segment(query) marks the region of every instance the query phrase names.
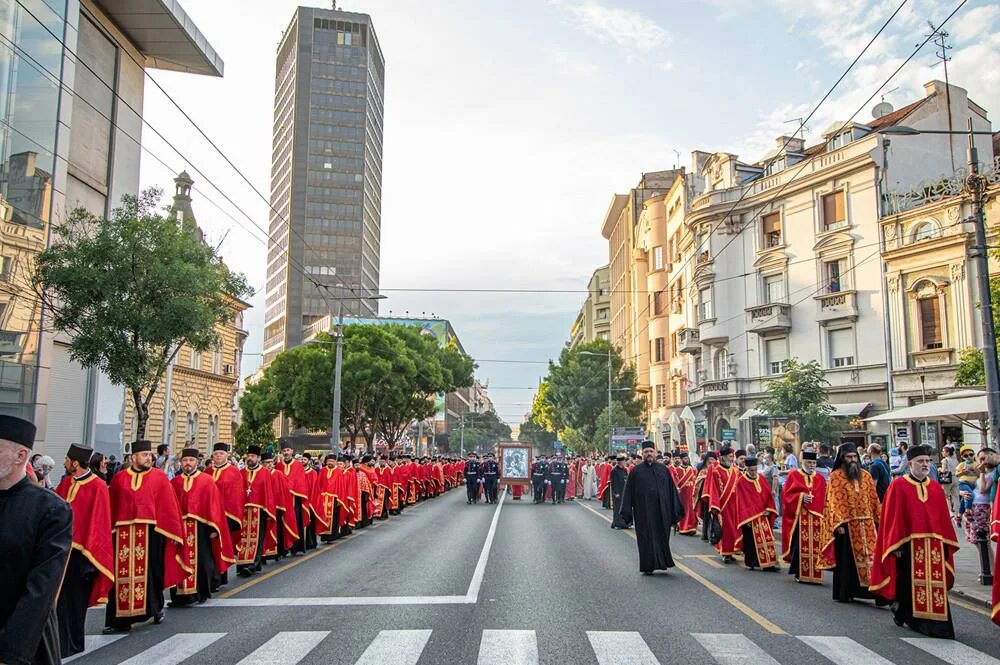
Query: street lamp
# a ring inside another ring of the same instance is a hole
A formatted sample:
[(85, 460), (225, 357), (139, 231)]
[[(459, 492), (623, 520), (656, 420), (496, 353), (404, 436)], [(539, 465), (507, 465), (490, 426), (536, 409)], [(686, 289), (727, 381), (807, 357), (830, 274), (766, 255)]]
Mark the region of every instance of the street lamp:
[(598, 357), (606, 357), (608, 361), (608, 423), (609, 431), (608, 435), (609, 439), (608, 454), (613, 454), (612, 447), (613, 436), (612, 425), (612, 393), (618, 391), (630, 391), (630, 388), (622, 388), (612, 389), (612, 361), (613, 355), (610, 353), (604, 353), (584, 351), (580, 351), (579, 355), (593, 356)]

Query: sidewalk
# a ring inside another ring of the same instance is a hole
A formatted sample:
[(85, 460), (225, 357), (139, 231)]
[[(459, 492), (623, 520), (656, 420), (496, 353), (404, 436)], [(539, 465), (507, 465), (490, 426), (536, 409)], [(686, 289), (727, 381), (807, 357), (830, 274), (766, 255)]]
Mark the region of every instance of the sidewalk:
[(964, 532), (960, 532), (960, 548), (955, 555), (955, 582), (952, 592), (972, 601), (984, 604), (987, 608), (991, 608), (991, 586), (984, 586), (978, 583), (978, 578), (980, 571), (978, 548), (965, 540)]

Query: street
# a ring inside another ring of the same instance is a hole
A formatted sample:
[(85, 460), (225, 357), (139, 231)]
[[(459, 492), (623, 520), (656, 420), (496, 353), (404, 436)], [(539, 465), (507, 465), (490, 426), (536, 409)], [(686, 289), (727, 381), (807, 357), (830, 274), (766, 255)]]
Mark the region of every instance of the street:
[(66, 661), (80, 665), (265, 664), (340, 665), (538, 663), (644, 665), (659, 663), (783, 664), (827, 661), (839, 664), (994, 664), (995, 630), (982, 607), (952, 598), (957, 641), (931, 640), (893, 624), (891, 614), (866, 602), (840, 606), (830, 599), (829, 576), (824, 587), (799, 585), (785, 573), (746, 572), (737, 563), (725, 567), (701, 539), (673, 536), (671, 543), (678, 568), (649, 577), (639, 576), (633, 533), (609, 529), (609, 513), (593, 500), (541, 505), (504, 497), (499, 506), (466, 505), (464, 492), (455, 490), (306, 556), (266, 567), (264, 575), (236, 582), (202, 607), (168, 610), (163, 625), (142, 625), (127, 636), (102, 636), (103, 608), (90, 610), (87, 623), (88, 653)]

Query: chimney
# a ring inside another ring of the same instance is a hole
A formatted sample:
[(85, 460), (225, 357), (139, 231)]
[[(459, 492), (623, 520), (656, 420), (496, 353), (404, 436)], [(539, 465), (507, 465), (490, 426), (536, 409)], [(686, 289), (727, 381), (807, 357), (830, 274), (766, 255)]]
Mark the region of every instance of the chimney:
[(804, 139), (788, 136), (779, 136), (775, 141), (777, 150), (781, 150), (783, 147), (788, 152), (801, 152), (804, 147)]

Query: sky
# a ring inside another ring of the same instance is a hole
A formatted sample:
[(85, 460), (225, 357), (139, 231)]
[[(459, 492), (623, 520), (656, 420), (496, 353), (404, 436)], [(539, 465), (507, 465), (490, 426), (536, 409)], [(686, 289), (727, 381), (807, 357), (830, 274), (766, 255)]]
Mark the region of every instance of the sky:
[[(944, 75), (932, 45), (925, 46), (888, 85), (881, 85), (925, 37), (928, 19), (939, 25), (961, 0), (758, 0), (752, 3), (712, 0), (340, 0), (338, 8), (371, 14), (386, 61), (381, 278), (381, 314), (448, 317), (467, 352), (479, 361), (478, 377), (489, 383), (498, 414), (511, 425), (522, 420), (549, 359), (557, 359), (585, 295), (591, 272), (608, 261), (608, 247), (599, 230), (611, 197), (634, 186), (643, 172), (690, 165), (691, 150), (726, 151), (755, 162), (806, 117), (898, 6), (904, 6), (805, 127), (808, 145), (835, 121), (867, 121), (880, 92), (897, 108), (923, 97), (923, 83)], [(223, 78), (149, 70), (145, 95), (141, 185), (171, 189), (174, 174), (185, 167), (195, 179), (196, 218), (231, 268), (245, 273), (257, 291), (245, 320), (250, 333), (243, 371), (249, 374), (261, 361), (268, 204), (257, 194), (269, 195), (273, 87), (276, 46), (298, 3), (281, 0), (180, 0), (183, 7), (226, 63)], [(949, 78), (989, 111), (1000, 112), (1000, 3), (968, 0), (945, 28), (950, 34)], [(149, 79), (155, 79), (252, 184), (236, 173)], [(565, 291), (561, 293), (504, 293), (511, 290)]]

